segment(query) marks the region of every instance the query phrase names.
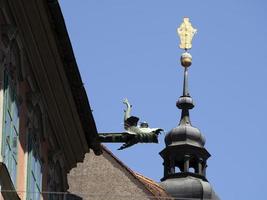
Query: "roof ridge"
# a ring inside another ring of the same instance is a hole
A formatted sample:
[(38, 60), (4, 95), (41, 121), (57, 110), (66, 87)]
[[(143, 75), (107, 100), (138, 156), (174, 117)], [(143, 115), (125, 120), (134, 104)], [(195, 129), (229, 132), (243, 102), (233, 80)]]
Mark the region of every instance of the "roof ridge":
[(149, 178), (141, 174), (137, 173), (135, 173), (136, 175), (140, 180), (142, 182), (151, 190), (152, 190), (152, 191), (156, 196), (160, 196), (169, 197), (168, 199), (172, 199), (163, 187), (162, 187), (156, 182), (152, 179)]
[(145, 176), (137, 172), (134, 172), (136, 176), (137, 174), (138, 178), (139, 176), (144, 179), (145, 179), (149, 182), (152, 183), (159, 188), (165, 191), (163, 187), (160, 186), (157, 182), (152, 179)]

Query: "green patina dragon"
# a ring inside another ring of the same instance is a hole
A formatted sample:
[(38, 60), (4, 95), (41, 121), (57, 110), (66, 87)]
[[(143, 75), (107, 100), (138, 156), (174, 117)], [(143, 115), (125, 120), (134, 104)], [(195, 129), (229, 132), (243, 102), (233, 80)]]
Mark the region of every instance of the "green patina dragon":
[(125, 143), (117, 150), (121, 150), (129, 147), (138, 143), (158, 143), (158, 136), (163, 129), (159, 128), (149, 128), (148, 123), (146, 122), (141, 122), (139, 127), (138, 124), (139, 118), (135, 116), (131, 116), (131, 109), (132, 107), (129, 102), (128, 99), (124, 99), (123, 102), (126, 106), (126, 110), (124, 110), (124, 127), (125, 131), (121, 133), (103, 133), (99, 134), (99, 138), (102, 143)]

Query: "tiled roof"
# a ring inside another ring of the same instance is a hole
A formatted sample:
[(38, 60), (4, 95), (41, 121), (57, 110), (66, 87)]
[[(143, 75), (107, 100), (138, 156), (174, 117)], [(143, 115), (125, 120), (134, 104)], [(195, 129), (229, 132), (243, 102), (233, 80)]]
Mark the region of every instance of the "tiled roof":
[(138, 173), (135, 173), (135, 176), (145, 185), (146, 185), (147, 188), (157, 197), (159, 198), (157, 199), (172, 199), (162, 187), (153, 180), (142, 175)]
[(161, 186), (151, 179), (148, 178), (140, 174), (135, 172), (128, 167), (118, 158), (108, 149), (103, 145), (102, 144), (103, 151), (110, 155), (115, 161), (127, 171), (145, 187), (151, 194), (151, 196), (156, 197), (152, 199), (161, 199), (168, 200), (172, 199)]

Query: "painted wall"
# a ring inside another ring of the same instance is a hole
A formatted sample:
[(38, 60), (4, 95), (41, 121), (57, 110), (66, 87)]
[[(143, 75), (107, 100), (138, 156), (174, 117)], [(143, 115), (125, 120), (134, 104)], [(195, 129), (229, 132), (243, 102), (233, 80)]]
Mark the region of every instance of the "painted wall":
[[(17, 166), (16, 181), (12, 183), (16, 189), (18, 195), (22, 200), (26, 199), (28, 195), (37, 191), (32, 191), (27, 186), (29, 179), (29, 166), (30, 168), (29, 157), (30, 152), (29, 145), (29, 137), (32, 137), (37, 145), (33, 147), (39, 147), (34, 150), (37, 152), (39, 161), (41, 166), (41, 173), (39, 174), (41, 182), (41, 190), (46, 192), (59, 191), (66, 191), (67, 187), (66, 176), (67, 178), (67, 173), (64, 169), (64, 162), (58, 143), (53, 136), (55, 133), (51, 125), (45, 106), (46, 103), (38, 87), (38, 82), (35, 77), (34, 72), (37, 66), (33, 65), (33, 60), (37, 59), (37, 58), (30, 56), (26, 50), (23, 36), (20, 30), (16, 25), (13, 11), (9, 6), (8, 1), (0, 0), (0, 87), (0, 149), (2, 149), (4, 145), (4, 136), (3, 132), (4, 120), (3, 116), (4, 100), (4, 90), (3, 86), (4, 76), (4, 71), (7, 71), (10, 77), (11, 77), (16, 89), (16, 95), (19, 102), (18, 106), (19, 112), (19, 133), (17, 141)], [(49, 199), (49, 195), (45, 193), (41, 195), (41, 199)], [(0, 200), (4, 199), (0, 192)], [(3, 161), (2, 155), (0, 161)], [(51, 199), (54, 195), (50, 195)]]

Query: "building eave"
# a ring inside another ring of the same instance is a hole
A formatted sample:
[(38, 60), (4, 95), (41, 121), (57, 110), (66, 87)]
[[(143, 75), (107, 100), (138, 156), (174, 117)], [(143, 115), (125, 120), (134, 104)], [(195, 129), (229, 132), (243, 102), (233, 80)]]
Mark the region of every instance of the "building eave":
[(82, 126), (89, 148), (93, 149), (93, 150), (96, 155), (100, 155), (102, 153), (100, 143), (98, 140), (98, 135), (97, 130), (91, 109), (89, 102), (79, 71), (72, 48), (70, 40), (68, 35), (67, 30), (61, 10), (59, 4), (56, 0), (48, 1), (48, 6), (51, 18), (50, 22), (52, 26), (53, 26), (58, 48), (63, 64), (66, 75), (69, 82), (74, 101), (75, 101), (76, 107)]

